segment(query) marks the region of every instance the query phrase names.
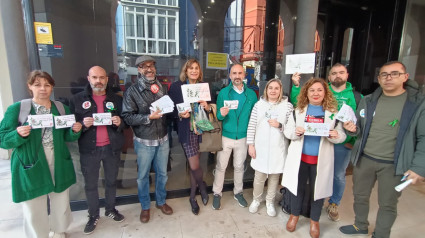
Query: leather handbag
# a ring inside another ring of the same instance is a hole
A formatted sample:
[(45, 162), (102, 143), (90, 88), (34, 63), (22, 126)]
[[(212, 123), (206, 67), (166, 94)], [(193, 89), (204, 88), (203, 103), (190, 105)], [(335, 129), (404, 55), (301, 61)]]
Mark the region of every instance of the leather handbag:
[(214, 152), (223, 150), (222, 145), (222, 122), (217, 119), (216, 114), (216, 105), (214, 104), (210, 104), (211, 110), (209, 115), (209, 119), (214, 128), (213, 130), (208, 131), (204, 131), (202, 134), (202, 141), (199, 145), (199, 151), (202, 152)]

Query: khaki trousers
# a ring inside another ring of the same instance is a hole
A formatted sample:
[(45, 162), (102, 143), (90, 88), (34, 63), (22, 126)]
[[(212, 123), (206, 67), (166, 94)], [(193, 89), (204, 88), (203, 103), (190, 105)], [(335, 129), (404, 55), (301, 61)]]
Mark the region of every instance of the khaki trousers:
[(376, 182), (378, 182), (378, 187), (377, 191), (378, 195), (378, 203), (379, 207), (376, 220), (375, 233), (375, 238), (386, 238), (390, 237), (391, 228), (397, 216), (397, 205), (401, 192), (397, 192), (394, 187), (400, 184), (401, 175), (394, 175), (395, 168), (393, 164), (380, 163), (369, 159), (362, 156), (353, 170), (353, 186), (354, 202), (353, 206), (355, 214), (355, 225), (362, 230), (367, 230), (369, 225), (368, 219), (369, 209), (369, 203), (372, 190)]
[[(24, 225), (24, 233), (27, 238), (48, 238), (50, 230), (56, 233), (65, 232), (72, 221), (69, 199), (69, 189), (67, 189), (60, 193), (53, 192), (46, 195), (40, 196), (30, 200), (22, 202)], [(44, 149), (51, 173), (52, 177), (54, 177), (54, 152), (53, 148), (44, 147)], [(47, 204), (47, 196), (50, 200), (50, 216), (48, 215)]]
[(215, 176), (213, 186), (213, 193), (222, 196), (222, 192), (224, 181), (226, 169), (228, 165), (229, 159), (233, 150), (234, 181), (234, 194), (242, 193), (243, 188), (244, 163), (246, 159), (248, 147), (246, 143), (246, 138), (236, 140), (232, 139), (222, 136), (222, 142), (223, 150), (217, 153), (217, 162), (215, 172)]
[(274, 202), (279, 181), (280, 174), (268, 174), (260, 172), (256, 170), (255, 169), (255, 174), (253, 186), (253, 200), (260, 202), (262, 201), (262, 197), (264, 190), (264, 185), (266, 180), (268, 179), (267, 191), (266, 198), (266, 203), (274, 204)]

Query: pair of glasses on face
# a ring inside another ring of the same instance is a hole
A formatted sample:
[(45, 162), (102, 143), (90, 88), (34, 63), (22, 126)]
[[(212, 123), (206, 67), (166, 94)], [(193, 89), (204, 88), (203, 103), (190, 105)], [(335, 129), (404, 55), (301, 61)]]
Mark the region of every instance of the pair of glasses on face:
[(139, 65), (138, 67), (142, 69), (143, 70), (154, 69), (155, 68), (155, 64), (150, 64), (152, 65)]
[(385, 79), (389, 77), (387, 76), (391, 76), (391, 78), (398, 78), (401, 76), (399, 75), (405, 74), (407, 73), (403, 73), (396, 71), (394, 71), (390, 73), (384, 72), (380, 73), (379, 76), (380, 78)]

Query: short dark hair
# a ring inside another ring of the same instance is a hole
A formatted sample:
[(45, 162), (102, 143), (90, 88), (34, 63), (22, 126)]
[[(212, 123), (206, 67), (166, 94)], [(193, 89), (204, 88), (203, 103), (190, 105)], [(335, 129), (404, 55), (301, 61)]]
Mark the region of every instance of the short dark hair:
[(336, 64), (332, 65), (331, 69), (335, 67), (343, 67), (348, 71), (347, 67), (344, 65), (340, 63), (334, 63)]
[(52, 86), (55, 86), (55, 82), (51, 75), (44, 71), (40, 70), (33, 70), (29, 75), (27, 79), (27, 84), (29, 85), (33, 85), (36, 79), (39, 78), (43, 78), (47, 80)]
[(400, 64), (402, 67), (402, 69), (405, 73), (406, 71), (406, 67), (402, 62), (398, 61), (390, 61), (388, 62), (387, 62), (380, 67), (379, 72), (380, 72), (383, 67), (386, 66), (392, 65), (395, 64)]

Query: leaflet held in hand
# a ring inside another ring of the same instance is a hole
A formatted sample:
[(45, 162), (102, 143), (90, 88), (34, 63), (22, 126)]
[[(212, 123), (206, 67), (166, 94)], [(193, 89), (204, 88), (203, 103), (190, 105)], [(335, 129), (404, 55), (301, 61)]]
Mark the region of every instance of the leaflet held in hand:
[(224, 106), (229, 108), (229, 110), (234, 110), (238, 108), (238, 105), (239, 101), (237, 100), (224, 100)]
[(340, 109), (337, 115), (336, 114), (336, 119), (337, 119), (342, 122), (351, 121), (356, 125), (357, 119), (354, 112), (352, 108), (346, 104), (343, 104), (343, 105)]
[(54, 116), (55, 126), (56, 129), (72, 127), (75, 122), (76, 122), (74, 113), (70, 115), (58, 116)]
[(168, 95), (166, 95), (164, 96), (152, 103), (150, 109), (152, 113), (158, 110), (160, 110), (162, 115), (163, 114), (164, 114), (173, 112), (174, 108), (174, 103)]
[(317, 136), (329, 136), (330, 124), (328, 123), (307, 123), (307, 121), (304, 125), (305, 130), (304, 135)]
[(108, 125), (112, 125), (111, 114), (111, 113), (107, 112), (109, 113), (93, 113), (93, 119), (94, 117), (93, 125), (96, 126)]
[(46, 128), (53, 127), (53, 118), (52, 114), (44, 114), (40, 115), (29, 115), (28, 118), (28, 123), (33, 129), (40, 128)]

